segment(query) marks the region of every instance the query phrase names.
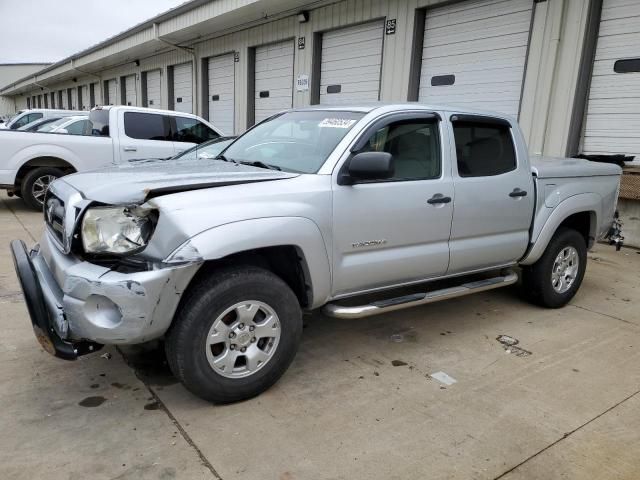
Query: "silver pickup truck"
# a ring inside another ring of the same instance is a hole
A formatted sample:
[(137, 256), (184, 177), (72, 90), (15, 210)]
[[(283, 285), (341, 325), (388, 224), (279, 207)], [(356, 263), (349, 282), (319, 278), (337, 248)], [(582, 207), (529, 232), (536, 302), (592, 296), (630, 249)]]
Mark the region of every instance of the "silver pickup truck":
[(134, 344), (164, 338), (170, 369), (194, 394), (214, 402), (238, 401), (259, 394), (278, 380), (294, 358), (302, 333), (302, 312), (322, 308), (324, 314), (348, 320), (511, 285), (521, 272), (524, 293), (536, 304), (553, 308), (564, 306), (574, 296), (584, 277), (588, 248), (604, 237), (620, 246), (622, 238), (615, 214), (621, 169), (617, 166), (574, 159), (530, 158), (519, 125), (508, 117), (484, 112), (410, 104), (396, 105), (294, 109), (271, 117), (239, 137), (215, 159), (125, 165), (65, 177), (52, 183), (43, 205), (46, 230), (39, 245), (28, 251), (22, 241), (12, 241), (13, 255), (36, 335), (47, 352), (68, 360), (97, 350), (104, 344)]

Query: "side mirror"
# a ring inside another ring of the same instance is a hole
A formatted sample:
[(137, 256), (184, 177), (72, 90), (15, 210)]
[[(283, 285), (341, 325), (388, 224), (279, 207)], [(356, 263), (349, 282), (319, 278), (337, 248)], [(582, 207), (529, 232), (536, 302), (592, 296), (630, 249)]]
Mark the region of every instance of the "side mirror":
[(360, 180), (382, 180), (390, 178), (394, 175), (394, 160), (392, 154), (385, 152), (363, 152), (352, 157), (348, 165), (347, 175), (343, 175), (340, 184), (353, 184)]

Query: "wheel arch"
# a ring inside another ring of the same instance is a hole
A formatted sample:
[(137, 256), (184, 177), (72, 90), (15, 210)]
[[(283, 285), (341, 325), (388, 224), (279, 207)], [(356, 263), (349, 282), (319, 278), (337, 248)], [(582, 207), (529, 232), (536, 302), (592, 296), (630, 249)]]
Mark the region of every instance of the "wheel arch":
[(232, 265), (253, 265), (272, 271), (287, 283), (299, 299), (302, 307), (308, 309), (316, 308), (324, 304), (330, 293), (331, 274), (326, 246), (319, 229), (313, 221), (300, 217), (277, 217), (247, 220), (224, 225), (202, 232), (183, 244), (167, 257), (168, 261), (181, 255), (181, 251), (198, 256), (203, 262), (192, 282), (204, 275), (211, 275), (216, 269)]
[(22, 181), (27, 173), (34, 168), (43, 167), (53, 167), (62, 169), (67, 174), (73, 173), (77, 171), (75, 167), (69, 162), (61, 158), (54, 156), (42, 156), (33, 158), (23, 163), (16, 174), (15, 183), (16, 188), (20, 189)]
[(542, 256), (553, 236), (559, 228), (564, 227), (573, 229), (579, 232), (585, 240), (588, 250), (592, 247), (597, 239), (600, 214), (601, 197), (596, 194), (581, 194), (569, 198), (558, 205), (554, 210), (545, 223), (536, 239), (532, 241), (532, 246), (520, 264), (525, 265), (530, 265), (534, 263)]

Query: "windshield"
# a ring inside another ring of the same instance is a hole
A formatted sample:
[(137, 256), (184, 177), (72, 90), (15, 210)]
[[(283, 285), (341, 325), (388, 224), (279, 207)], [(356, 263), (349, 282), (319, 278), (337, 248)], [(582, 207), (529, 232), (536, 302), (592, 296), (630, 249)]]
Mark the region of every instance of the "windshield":
[(241, 162), (257, 162), (276, 167), (286, 171), (305, 173), (316, 173), (340, 141), (364, 115), (363, 113), (344, 111), (299, 111), (285, 113), (265, 121), (255, 127), (240, 137), (223, 152), (226, 159)]
[(173, 158), (175, 160), (188, 160), (209, 159), (213, 159), (219, 155), (234, 139), (232, 138), (220, 138), (191, 148)]

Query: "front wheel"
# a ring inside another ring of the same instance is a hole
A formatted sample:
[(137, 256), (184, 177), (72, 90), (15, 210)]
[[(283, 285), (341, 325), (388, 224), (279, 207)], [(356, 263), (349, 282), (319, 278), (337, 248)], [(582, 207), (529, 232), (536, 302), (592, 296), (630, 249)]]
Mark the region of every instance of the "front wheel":
[(53, 167), (37, 167), (27, 173), (22, 181), (20, 191), (24, 201), (27, 205), (36, 210), (42, 210), (45, 196), (50, 184), (58, 178), (62, 177), (65, 173), (61, 170)]
[(237, 267), (216, 271), (211, 277), (200, 280), (188, 293), (167, 336), (166, 347), (168, 362), (173, 372), (192, 393), (206, 400), (218, 403), (229, 403), (254, 397), (269, 388), (284, 374), (297, 352), (302, 330), (302, 315), (297, 297), (284, 281), (269, 271), (254, 267)]
[(535, 264), (523, 268), (523, 287), (527, 296), (533, 303), (550, 308), (558, 308), (567, 304), (577, 292), (582, 282), (585, 273), (587, 260), (587, 249), (585, 240), (580, 233), (572, 229), (560, 228), (554, 235), (541, 258)]

